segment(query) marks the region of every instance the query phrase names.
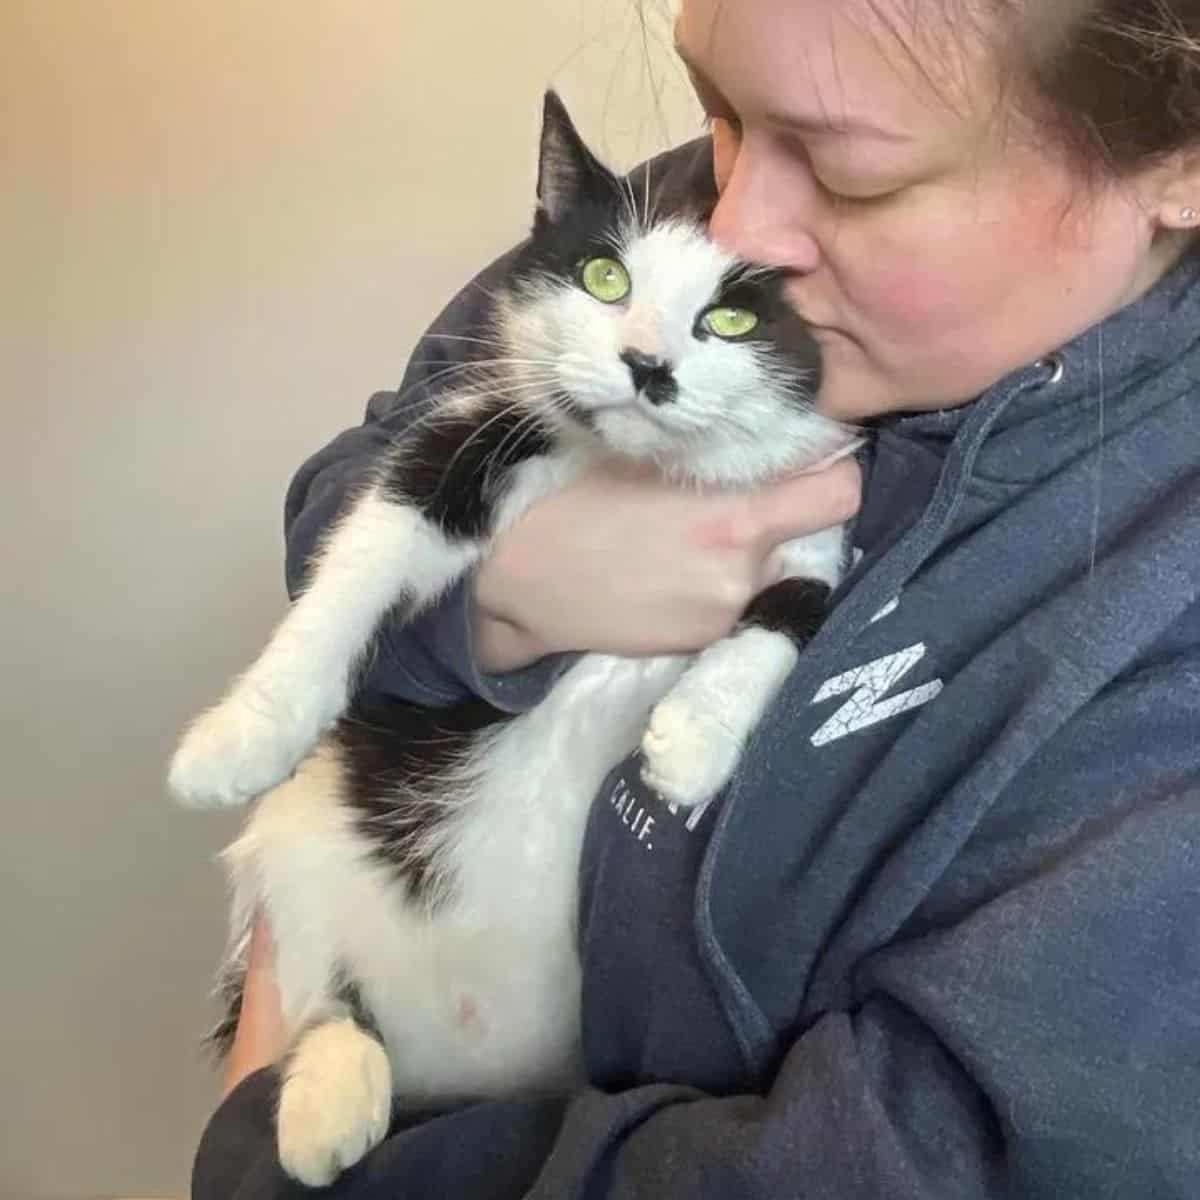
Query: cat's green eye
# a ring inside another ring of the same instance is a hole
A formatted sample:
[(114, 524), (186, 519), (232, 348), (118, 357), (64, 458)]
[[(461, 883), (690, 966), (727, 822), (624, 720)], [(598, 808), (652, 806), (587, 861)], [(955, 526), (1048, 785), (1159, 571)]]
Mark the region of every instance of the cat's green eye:
[(723, 339), (734, 339), (742, 337), (753, 331), (759, 325), (759, 316), (751, 310), (733, 307), (716, 307), (705, 313), (702, 318), (702, 324), (709, 332)]
[(583, 265), (580, 277), (585, 290), (596, 299), (608, 304), (616, 303), (626, 298), (631, 290), (631, 280), (625, 267), (615, 259), (607, 257), (598, 257), (588, 261)]

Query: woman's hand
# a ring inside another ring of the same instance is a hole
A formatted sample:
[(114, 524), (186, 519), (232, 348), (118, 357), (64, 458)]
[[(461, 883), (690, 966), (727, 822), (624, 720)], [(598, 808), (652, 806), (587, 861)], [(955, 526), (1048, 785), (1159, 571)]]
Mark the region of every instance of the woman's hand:
[(552, 652), (583, 650), (633, 656), (697, 651), (730, 633), (751, 599), (771, 583), (770, 552), (781, 543), (846, 521), (859, 509), (861, 478), (856, 462), (846, 459), (815, 473), (791, 476), (757, 491), (700, 494), (666, 483), (649, 471), (614, 465), (599, 469), (534, 505), (497, 543), (475, 577), (476, 641), (481, 664), (490, 671), (513, 670)]
[(222, 1095), (223, 1099), (248, 1075), (277, 1061), (282, 1053), (284, 1036), (280, 997), (275, 969), (273, 940), (264, 918), (260, 917), (256, 920), (251, 936), (241, 1011), (233, 1043), (227, 1060)]

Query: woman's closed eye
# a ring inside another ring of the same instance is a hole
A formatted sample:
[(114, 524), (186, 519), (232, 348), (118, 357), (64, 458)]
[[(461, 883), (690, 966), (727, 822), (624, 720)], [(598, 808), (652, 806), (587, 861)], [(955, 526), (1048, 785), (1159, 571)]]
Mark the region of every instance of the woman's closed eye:
[(814, 170), (813, 177), (826, 195), (836, 201), (861, 204), (876, 203), (892, 198), (904, 189), (902, 185), (865, 179), (833, 177)]
[[(903, 184), (894, 179), (885, 179), (832, 168), (814, 163), (808, 150), (791, 134), (784, 136), (788, 153), (802, 157), (812, 178), (824, 194), (833, 201), (863, 204), (877, 203), (890, 198), (903, 190)], [(741, 141), (743, 132), (741, 121), (732, 113), (706, 111), (703, 121), (703, 127), (722, 141), (726, 152)]]

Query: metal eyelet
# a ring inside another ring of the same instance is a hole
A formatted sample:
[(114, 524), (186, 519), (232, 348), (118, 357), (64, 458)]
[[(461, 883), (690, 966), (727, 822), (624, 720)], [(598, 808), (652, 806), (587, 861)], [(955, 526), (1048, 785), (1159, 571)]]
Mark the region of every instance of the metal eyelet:
[(1044, 382), (1044, 386), (1056, 385), (1062, 381), (1065, 375), (1066, 367), (1064, 359), (1058, 354), (1051, 354), (1038, 361), (1037, 366), (1049, 373), (1047, 378)]

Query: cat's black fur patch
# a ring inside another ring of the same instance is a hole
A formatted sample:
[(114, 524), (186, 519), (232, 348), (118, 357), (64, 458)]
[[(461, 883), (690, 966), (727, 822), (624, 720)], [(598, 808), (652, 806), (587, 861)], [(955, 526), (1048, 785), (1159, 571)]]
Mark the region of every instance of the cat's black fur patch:
[[(621, 223), (631, 215), (631, 200), (627, 185), (595, 158), (575, 130), (563, 106), (553, 93), (547, 94), (539, 185), (540, 204), (535, 217), (532, 238), (522, 247), (513, 264), (512, 281), (516, 288), (533, 285), (548, 277), (553, 280), (576, 279), (580, 265), (588, 259), (603, 256), (620, 257), (622, 249), (618, 234)], [(553, 199), (545, 194), (553, 181)]]
[[(779, 367), (796, 369), (796, 387), (790, 390), (800, 403), (809, 403), (820, 386), (822, 366), (819, 348), (808, 325), (796, 312), (786, 295), (786, 287), (791, 275), (784, 269), (766, 269), (745, 263), (735, 263), (725, 273), (712, 304), (749, 309), (760, 317), (759, 323), (751, 333), (736, 340), (749, 343), (760, 342), (771, 346), (779, 353)], [(714, 336), (698, 322), (694, 334), (701, 340)]]
[[(225, 1012), (219, 1023), (205, 1038), (205, 1045), (219, 1062), (228, 1058), (240, 1020), (244, 1000), (245, 978), (245, 964), (238, 964), (237, 970), (228, 972), (220, 986), (220, 996)], [(383, 1038), (373, 1014), (363, 999), (359, 987), (343, 969), (335, 974), (332, 990), (335, 997), (344, 1004), (357, 1025), (382, 1044)]]
[(630, 348), (621, 352), (620, 359), (629, 368), (636, 391), (644, 393), (647, 399), (656, 406), (672, 402), (678, 394), (678, 386), (670, 363), (637, 350)]
[(752, 626), (786, 634), (800, 646), (807, 644), (819, 629), (826, 615), (831, 590), (827, 584), (813, 579), (793, 578), (783, 580), (766, 589), (755, 598), (746, 609), (741, 619), (741, 626)]
[[(432, 863), (421, 852), (422, 838), (446, 815), (446, 804), (432, 795), (452, 800), (447, 784), (438, 780), (475, 745), (478, 732), (511, 716), (476, 698), (446, 708), (430, 709), (389, 697), (373, 696), (356, 704), (350, 715), (340, 721), (333, 734), (340, 749), (344, 775), (345, 797), (361, 833), (368, 841), (376, 857), (395, 869), (413, 900), (430, 902), (436, 881)], [(405, 785), (420, 784), (414, 793)]]
[(535, 287), (543, 280), (574, 280), (581, 264), (594, 257), (621, 257), (623, 252), (618, 236), (619, 221), (626, 213), (619, 195), (615, 193), (609, 198), (598, 194), (573, 210), (560, 221), (552, 224), (545, 220), (535, 227), (534, 237), (520, 250), (513, 267), (513, 284), (516, 289)]
[(413, 504), (448, 536), (465, 539), (479, 539), (487, 532), (497, 488), (515, 466), (530, 458), (549, 453), (553, 446), (548, 429), (526, 409), (498, 402), (472, 414), (445, 413), (416, 432), (386, 464), (380, 486), (385, 499), (398, 504)]
[(363, 999), (360, 988), (345, 969), (341, 968), (335, 974), (332, 991), (336, 999), (346, 1006), (349, 1014), (357, 1026), (382, 1045), (384, 1040), (374, 1015)]
[(219, 1061), (223, 1061), (230, 1052), (240, 1019), (244, 997), (245, 974), (244, 965), (239, 965), (237, 969), (224, 975), (219, 986), (219, 997), (225, 1013), (216, 1026), (204, 1039), (204, 1046)]

